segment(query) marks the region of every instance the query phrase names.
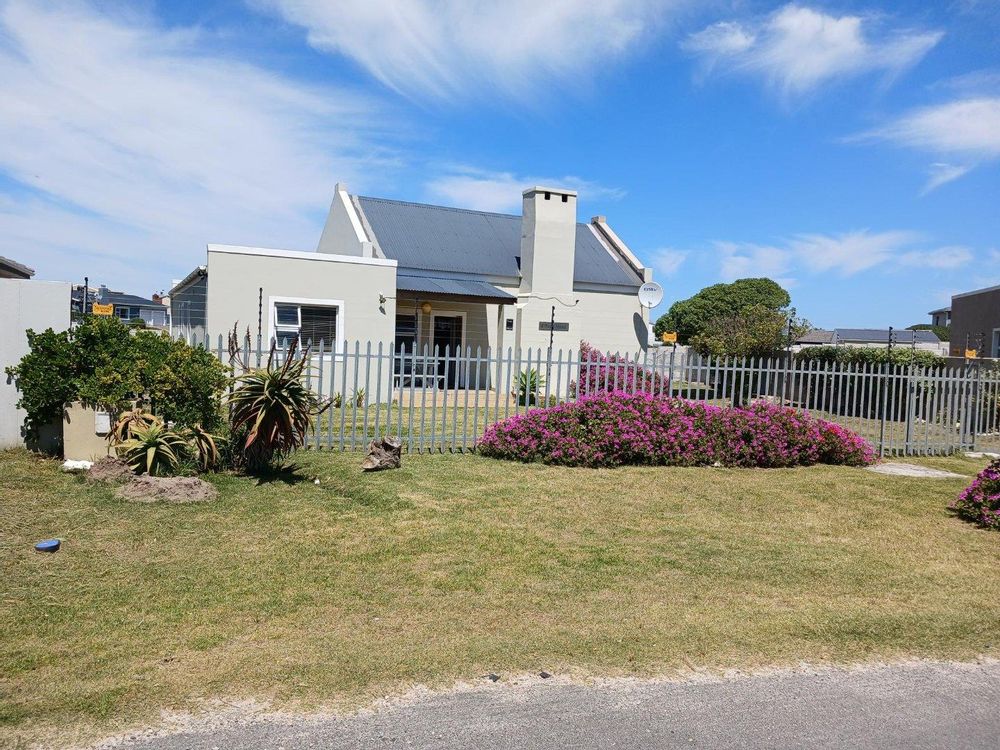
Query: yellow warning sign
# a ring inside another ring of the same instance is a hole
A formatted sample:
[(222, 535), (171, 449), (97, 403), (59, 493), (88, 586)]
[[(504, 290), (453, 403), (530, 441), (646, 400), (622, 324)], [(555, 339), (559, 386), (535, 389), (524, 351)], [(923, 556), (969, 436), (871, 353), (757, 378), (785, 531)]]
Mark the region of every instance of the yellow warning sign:
[(92, 314), (99, 316), (112, 316), (114, 313), (114, 304), (100, 304), (96, 303), (92, 305)]
[(977, 349), (965, 349), (965, 358), (977, 358), (978, 354)]
[(661, 341), (664, 343), (677, 343), (677, 332), (664, 332), (661, 336)]

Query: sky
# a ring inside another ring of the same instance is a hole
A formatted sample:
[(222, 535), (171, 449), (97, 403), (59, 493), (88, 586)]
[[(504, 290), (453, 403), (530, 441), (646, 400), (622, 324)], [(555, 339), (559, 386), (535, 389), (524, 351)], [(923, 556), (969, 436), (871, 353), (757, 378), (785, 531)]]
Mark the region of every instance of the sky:
[(35, 267), (38, 279), (91, 280), (140, 295), (164, 290), (203, 261), (207, 242), (314, 250), (337, 181), (360, 194), (519, 214), (522, 188), (541, 183), (578, 189), (580, 221), (601, 213), (664, 286), (664, 302), (654, 315), (707, 285), (749, 276), (773, 277), (789, 289), (796, 311), (817, 326), (886, 327), (929, 322), (927, 311), (948, 304), (951, 294), (1000, 283), (1000, 0), (766, 3), (749, 0), (505, 0), (172, 0), (0, 1), (0, 254)]

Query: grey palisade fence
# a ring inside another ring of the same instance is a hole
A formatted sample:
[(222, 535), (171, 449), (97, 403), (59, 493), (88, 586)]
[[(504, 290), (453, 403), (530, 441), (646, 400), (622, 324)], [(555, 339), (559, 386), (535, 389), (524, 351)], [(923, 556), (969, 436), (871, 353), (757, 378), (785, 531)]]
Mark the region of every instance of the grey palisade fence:
[[(939, 455), (968, 450), (1000, 450), (1000, 371), (989, 363), (973, 361), (959, 366), (930, 367), (803, 361), (790, 357), (715, 358), (676, 352), (667, 346), (629, 355), (615, 354), (599, 360), (590, 359), (590, 352), (538, 349), (496, 351), (478, 348), (396, 347), (387, 342), (341, 342), (336, 348), (321, 340), (310, 347), (309, 387), (335, 405), (318, 418), (310, 447), (344, 450), (362, 450), (376, 435), (397, 434), (408, 452), (471, 451), (489, 425), (540, 406), (566, 402), (603, 390), (638, 391), (723, 405), (765, 400), (807, 412), (850, 428), (869, 440), (882, 455)], [(250, 362), (265, 363), (269, 346), (244, 343)], [(230, 358), (221, 338), (217, 342), (191, 341), (212, 350), (226, 364)], [(287, 355), (279, 348), (278, 360)]]

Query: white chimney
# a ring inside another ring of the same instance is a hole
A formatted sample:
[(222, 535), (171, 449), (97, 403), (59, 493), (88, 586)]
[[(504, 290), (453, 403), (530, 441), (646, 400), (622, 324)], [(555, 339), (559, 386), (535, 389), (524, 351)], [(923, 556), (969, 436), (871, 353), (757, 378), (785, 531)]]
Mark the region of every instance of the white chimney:
[(575, 253), (577, 192), (572, 190), (536, 186), (523, 191), (522, 231), (521, 236), (521, 293), (571, 293), (573, 288)]

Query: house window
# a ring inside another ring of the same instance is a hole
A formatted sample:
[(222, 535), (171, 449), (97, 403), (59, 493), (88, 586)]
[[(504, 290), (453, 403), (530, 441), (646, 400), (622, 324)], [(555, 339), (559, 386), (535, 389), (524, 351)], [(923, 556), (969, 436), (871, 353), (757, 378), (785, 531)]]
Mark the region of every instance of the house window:
[(1000, 357), (1000, 329), (994, 329), (992, 335), (992, 342), (990, 357), (995, 358)]
[(408, 354), (412, 353), (416, 344), (417, 338), (417, 316), (414, 314), (397, 314), (395, 325), (395, 350), (397, 354), (404, 350)]
[(514, 319), (507, 318), (505, 322), (505, 331), (514, 331)]
[(140, 316), (140, 307), (127, 307), (123, 306), (117, 307), (116, 305), (115, 312), (116, 316), (122, 320), (127, 321), (139, 318)]
[(338, 339), (338, 320), (339, 306), (332, 305), (300, 304), (282, 302), (274, 304), (274, 337), (279, 347), (287, 347), (297, 340), (303, 345), (311, 345), (317, 348), (322, 341), (326, 350), (333, 347)]

